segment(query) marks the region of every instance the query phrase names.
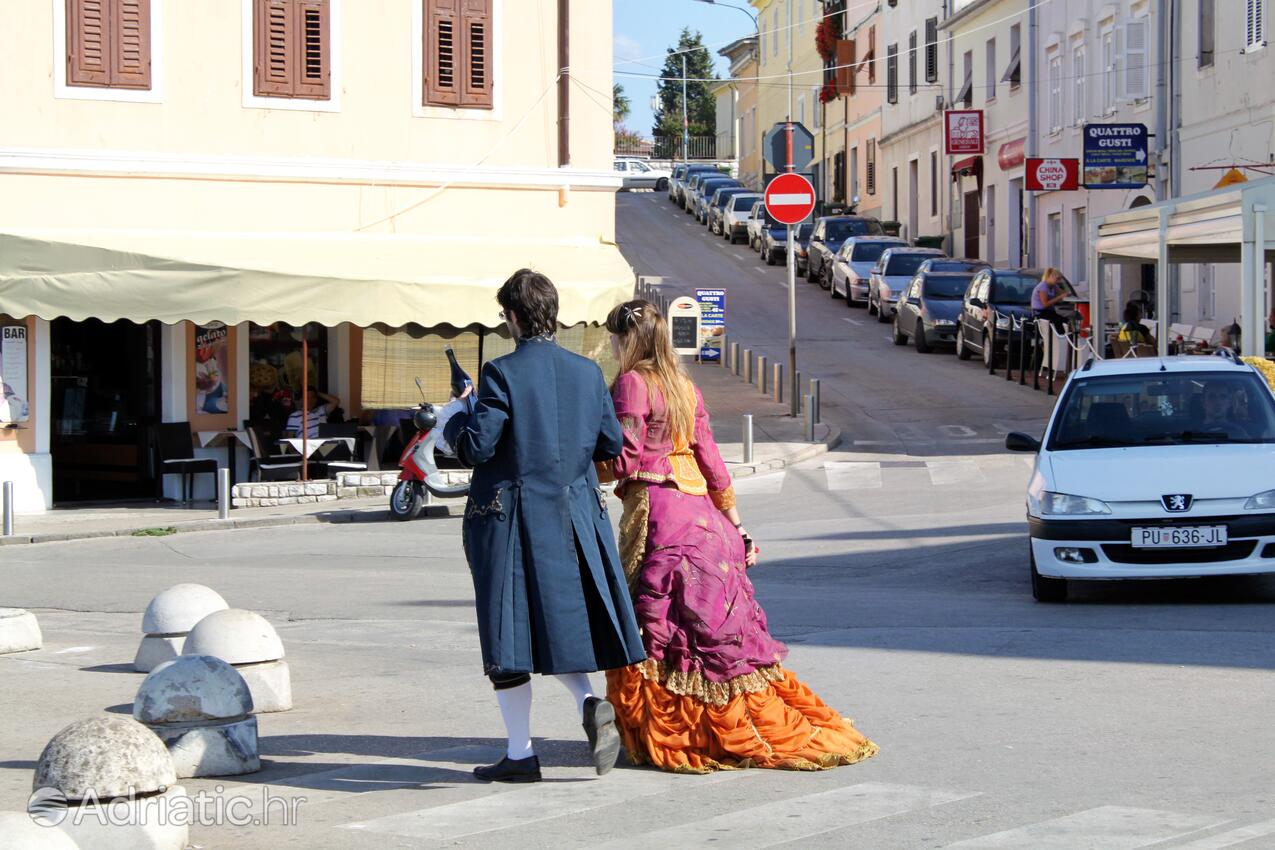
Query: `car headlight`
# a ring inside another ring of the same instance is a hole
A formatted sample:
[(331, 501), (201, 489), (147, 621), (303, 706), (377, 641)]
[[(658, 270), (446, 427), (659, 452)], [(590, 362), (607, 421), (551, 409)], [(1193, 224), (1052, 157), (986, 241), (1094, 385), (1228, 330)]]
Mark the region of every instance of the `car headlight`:
[(1043, 515), (1075, 516), (1080, 515), (1102, 515), (1111, 513), (1109, 505), (1097, 499), (1047, 491), (1041, 495), (1040, 506)]
[(1275, 509), (1275, 490), (1269, 490), (1253, 495), (1244, 504), (1244, 510), (1266, 510)]
[(1008, 329), (1011, 325), (1011, 319), (1007, 316), (998, 316), (995, 323), (997, 329)]

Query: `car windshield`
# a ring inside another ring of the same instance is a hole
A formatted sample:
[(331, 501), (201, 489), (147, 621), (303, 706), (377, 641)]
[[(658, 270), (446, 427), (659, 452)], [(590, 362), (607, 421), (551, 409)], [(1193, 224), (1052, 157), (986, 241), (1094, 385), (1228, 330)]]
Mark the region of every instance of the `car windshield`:
[(968, 274), (933, 274), (926, 276), (923, 285), (923, 293), (925, 297), (940, 300), (957, 300), (961, 299), (973, 276)]
[(954, 273), (971, 272), (981, 267), (979, 264), (960, 261), (931, 261), (929, 268), (931, 272), (944, 273)]
[(751, 210), (756, 201), (756, 197), (750, 195), (736, 196), (732, 202), (732, 210), (736, 211)]
[(905, 254), (895, 254), (890, 257), (883, 273), (887, 276), (915, 275), (920, 265), (930, 257), (923, 254)]
[(1182, 373), (1153, 372), (1143, 375), (1107, 376), (1076, 381), (1061, 403), (1048, 446), (1050, 450), (1230, 443), (1275, 443), (1275, 401), (1259, 376), (1248, 369), (1230, 367), (1234, 370)]
[(855, 262), (875, 262), (880, 259), (881, 254), (889, 247), (893, 247), (894, 243), (868, 242), (855, 243), (853, 250), (853, 254), (851, 260)]
[(840, 220), (831, 220), (826, 223), (824, 239), (828, 241), (842, 241), (853, 236), (880, 235), (885, 232), (879, 222), (873, 219), (842, 219)]
[[(1013, 305), (1030, 305), (1033, 290), (1040, 283), (1040, 278), (1030, 274), (1006, 273), (996, 275), (993, 280), (990, 295), (991, 302), (996, 304)], [(1068, 293), (1074, 295), (1074, 291), (1064, 279), (1063, 286)]]

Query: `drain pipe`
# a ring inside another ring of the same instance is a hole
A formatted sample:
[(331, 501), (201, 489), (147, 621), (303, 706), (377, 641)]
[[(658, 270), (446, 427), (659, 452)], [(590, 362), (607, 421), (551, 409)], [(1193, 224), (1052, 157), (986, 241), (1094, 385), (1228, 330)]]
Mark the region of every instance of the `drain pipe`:
[(571, 163), (570, 138), (570, 5), (571, 0), (558, 0), (557, 62), (559, 73), (557, 89), (558, 109), (557, 127), (558, 133), (558, 167), (568, 167)]
[[(1032, 3), (1028, 10), (1028, 53), (1020, 52), (1020, 73), (1022, 73), (1022, 56), (1027, 55), (1033, 57), (1033, 61), (1026, 63), (1028, 70), (1028, 139), (1029, 151), (1026, 156), (1040, 155), (1036, 148), (1039, 122), (1038, 118), (1037, 65), (1035, 58), (1038, 54), (1038, 4)], [(1020, 237), (1024, 242), (1018, 247), (1027, 267), (1035, 267), (1036, 243), (1036, 226), (1037, 198), (1035, 193), (1025, 191), (1026, 182), (1026, 169), (1024, 169), (1024, 187), (1023, 194), (1027, 197), (1026, 212), (1026, 221), (1020, 223), (1021, 230)], [(989, 257), (988, 262), (995, 262), (995, 257)]]

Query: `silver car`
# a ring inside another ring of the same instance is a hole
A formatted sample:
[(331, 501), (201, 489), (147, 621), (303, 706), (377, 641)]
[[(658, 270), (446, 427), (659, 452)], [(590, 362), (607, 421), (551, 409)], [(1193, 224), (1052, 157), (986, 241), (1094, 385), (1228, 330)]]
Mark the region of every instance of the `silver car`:
[(878, 236), (852, 237), (847, 239), (834, 257), (831, 270), (830, 293), (833, 299), (844, 295), (849, 306), (861, 306), (868, 298), (872, 268), (886, 249), (897, 247), (906, 247), (906, 241), (897, 237)]
[(868, 296), (868, 311), (870, 315), (876, 315), (880, 323), (889, 323), (893, 316), (899, 295), (913, 279), (922, 263), (931, 258), (946, 256), (939, 249), (906, 247), (886, 248), (872, 270), (870, 290)]
[(724, 213), (724, 218), (721, 228), (721, 235), (733, 244), (738, 240), (748, 241), (748, 226), (751, 214), (756, 205), (762, 200), (762, 195), (754, 193), (745, 193), (733, 196), (728, 203)]

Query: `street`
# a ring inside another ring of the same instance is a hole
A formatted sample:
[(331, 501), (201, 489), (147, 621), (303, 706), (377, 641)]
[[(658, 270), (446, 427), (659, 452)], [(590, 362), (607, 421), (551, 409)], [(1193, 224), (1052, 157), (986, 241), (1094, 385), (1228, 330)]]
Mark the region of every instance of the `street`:
[[(3, 550), (4, 603), (37, 611), (47, 644), (41, 652), (1, 657), (0, 810), (22, 809), (42, 744), (67, 723), (101, 710), (127, 712), (140, 677), (127, 669), (139, 637), (140, 613), (155, 592), (181, 581), (208, 583), (234, 606), (258, 610), (277, 626), (293, 671), (296, 709), (260, 717), (263, 771), (246, 777), (183, 782), (189, 790), (221, 788), (221, 795), (304, 796), (295, 826), (194, 827), (191, 842), (205, 848), (459, 848), (688, 847), (1022, 848), (1028, 850), (1269, 847), (1275, 844), (1275, 817), (1266, 785), (1275, 747), (1269, 732), (1275, 586), (1258, 580), (1079, 586), (1068, 605), (1036, 605), (1028, 592), (1023, 495), (1030, 461), (1002, 449), (1005, 430), (1039, 432), (1051, 400), (941, 352), (925, 357), (890, 344), (883, 325), (799, 280), (802, 370), (823, 380), (824, 417), (843, 428), (839, 449), (790, 469), (739, 481), (740, 509), (763, 554), (752, 575), (773, 632), (791, 647), (787, 665), (882, 747), (875, 760), (826, 772), (741, 771), (688, 777), (625, 767), (599, 780), (583, 767), (587, 751), (568, 695), (553, 681), (536, 681), (532, 730), (549, 782), (525, 787), (474, 784), (469, 769), (499, 756), (503, 743), (501, 720), (479, 663), (470, 581), (461, 550), (458, 519), (310, 526), (21, 546)], [(783, 269), (765, 267), (745, 248), (708, 238), (659, 194), (620, 194), (617, 211), (621, 248), (640, 273), (726, 290), (730, 339), (773, 356), (785, 351)]]

